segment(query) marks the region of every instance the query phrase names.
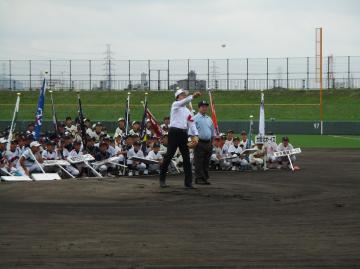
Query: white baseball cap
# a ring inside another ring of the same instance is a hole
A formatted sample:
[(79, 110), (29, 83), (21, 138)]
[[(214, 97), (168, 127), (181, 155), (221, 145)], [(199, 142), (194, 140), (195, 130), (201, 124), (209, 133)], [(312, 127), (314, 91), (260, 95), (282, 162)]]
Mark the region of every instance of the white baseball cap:
[(38, 142), (38, 141), (34, 141), (30, 143), (30, 147), (38, 147), (42, 145)]
[(179, 88), (181, 89), (178, 89), (175, 93), (175, 98), (177, 98), (180, 94), (185, 93), (187, 93), (187, 91), (184, 91), (186, 90)]
[(8, 142), (6, 138), (0, 138), (0, 144), (6, 144)]

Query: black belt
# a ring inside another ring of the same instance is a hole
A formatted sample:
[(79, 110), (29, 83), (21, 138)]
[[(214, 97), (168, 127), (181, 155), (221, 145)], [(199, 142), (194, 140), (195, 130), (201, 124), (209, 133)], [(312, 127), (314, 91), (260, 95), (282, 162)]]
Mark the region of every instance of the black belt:
[(210, 143), (211, 141), (212, 140), (207, 140), (199, 139), (199, 142), (204, 143)]
[(187, 133), (187, 129), (183, 129), (175, 127), (171, 127), (170, 126), (169, 131), (172, 130), (177, 131), (181, 131)]

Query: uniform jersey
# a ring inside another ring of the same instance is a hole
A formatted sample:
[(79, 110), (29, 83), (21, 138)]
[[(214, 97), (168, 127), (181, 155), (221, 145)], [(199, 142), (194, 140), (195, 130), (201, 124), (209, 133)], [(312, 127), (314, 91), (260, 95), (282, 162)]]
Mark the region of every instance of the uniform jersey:
[(83, 155), (82, 151), (80, 150), (78, 153), (74, 148), (69, 154), (68, 158), (69, 157), (78, 157)]
[(53, 151), (51, 152), (47, 150), (44, 150), (42, 153), (42, 158), (45, 160), (54, 160), (58, 159), (57, 156), (58, 158), (56, 151)]
[(110, 158), (110, 153), (106, 151), (104, 152), (98, 151), (95, 156), (95, 160), (98, 161), (102, 161)]
[(289, 144), (285, 147), (283, 143), (280, 143), (278, 146), (278, 151), (292, 150), (293, 148), (292, 144), (288, 143)]
[(243, 149), (247, 148), (248, 144), (250, 144), (250, 148), (251, 148), (255, 145), (254, 144), (252, 140), (249, 141), (249, 139), (244, 140), (246, 141), (241, 140), (240, 142), (240, 146), (241, 145), (245, 148)]
[(118, 127), (117, 127), (115, 132), (114, 137), (118, 137), (118, 136), (122, 137), (124, 133), (124, 130)]
[(148, 154), (146, 158), (146, 159), (153, 160), (162, 160), (163, 158), (160, 152), (160, 151), (156, 153), (155, 154), (154, 150), (151, 150)]
[(128, 152), (127, 155), (128, 158), (133, 157), (137, 157), (144, 158), (144, 154), (142, 150), (140, 149), (136, 151), (135, 150), (133, 146)]
[(5, 156), (6, 160), (11, 164), (16, 165), (21, 155), (20, 151), (17, 147), (15, 150), (16, 151), (9, 151), (11, 150), (6, 151)]
[(241, 146), (240, 145), (236, 146), (235, 145), (231, 145), (228, 149), (228, 153), (231, 154), (240, 154), (243, 150)]
[(129, 132), (130, 135), (136, 135), (140, 136), (140, 131), (134, 131), (132, 128)]
[(270, 156), (274, 155), (275, 154), (273, 153), (278, 151), (278, 145), (274, 142), (268, 142), (267, 141), (266, 146), (267, 155)]
[[(23, 158), (25, 160), (24, 163), (25, 167), (32, 167), (30, 166), (34, 165), (35, 161), (33, 154), (30, 151), (32, 150), (29, 148), (25, 150), (22, 154), (20, 158)], [(18, 162), (18, 166), (20, 163), (21, 162)], [(37, 152), (36, 156), (38, 154)]]

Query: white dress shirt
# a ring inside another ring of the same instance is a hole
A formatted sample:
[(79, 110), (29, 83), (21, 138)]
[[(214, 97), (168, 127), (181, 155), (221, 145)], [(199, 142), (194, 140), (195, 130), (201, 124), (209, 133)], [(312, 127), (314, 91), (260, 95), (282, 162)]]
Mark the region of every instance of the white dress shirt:
[(193, 116), (189, 109), (185, 106), (192, 101), (193, 97), (194, 96), (190, 95), (185, 98), (179, 101), (177, 101), (173, 102), (171, 109), (170, 118), (170, 127), (173, 127), (185, 130), (188, 130), (189, 135), (198, 135), (198, 132), (194, 121)]

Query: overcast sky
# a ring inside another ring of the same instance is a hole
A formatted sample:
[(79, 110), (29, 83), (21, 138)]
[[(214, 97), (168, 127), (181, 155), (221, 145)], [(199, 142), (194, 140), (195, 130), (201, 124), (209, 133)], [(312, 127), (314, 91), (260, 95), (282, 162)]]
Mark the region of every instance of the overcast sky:
[[(115, 59), (220, 58), (315, 56), (315, 28), (320, 26), (324, 27), (324, 55), (334, 54), (335, 56), (360, 55), (360, 0), (201, 0), (55, 0), (0, 0), (0, 59), (100, 59), (104, 58), (105, 44), (111, 44)], [(227, 44), (224, 49), (221, 44)]]

